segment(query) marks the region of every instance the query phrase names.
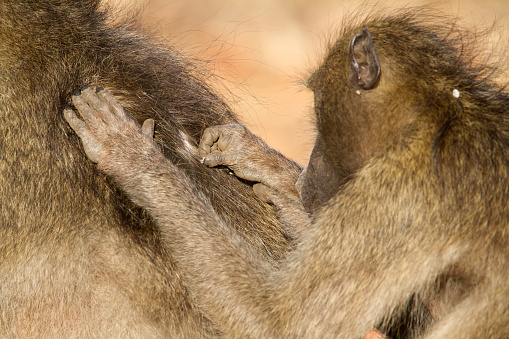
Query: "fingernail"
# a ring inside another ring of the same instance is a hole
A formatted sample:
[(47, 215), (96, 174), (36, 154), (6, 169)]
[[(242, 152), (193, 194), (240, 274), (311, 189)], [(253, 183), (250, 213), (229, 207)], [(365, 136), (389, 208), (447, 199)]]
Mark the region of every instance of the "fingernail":
[(204, 164), (205, 162), (205, 158), (201, 158), (200, 161), (200, 163)]
[(96, 91), (97, 93), (104, 90), (104, 88), (100, 87), (96, 87)]
[(81, 87), (81, 89), (80, 87), (81, 91), (85, 91), (87, 88), (88, 90), (88, 86), (85, 85)]
[(75, 90), (73, 93), (74, 96), (80, 96), (81, 95), (81, 91), (79, 90)]

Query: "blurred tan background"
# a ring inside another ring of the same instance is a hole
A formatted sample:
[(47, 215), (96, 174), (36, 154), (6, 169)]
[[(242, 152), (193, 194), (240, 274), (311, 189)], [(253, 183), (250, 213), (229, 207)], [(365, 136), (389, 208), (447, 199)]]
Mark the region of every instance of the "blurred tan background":
[[(358, 8), (361, 1), (333, 0), (109, 0), (116, 9), (138, 9), (141, 14), (141, 24), (154, 35), (192, 56), (210, 61), (210, 71), (221, 77), (219, 88), (227, 101), (242, 118), (243, 122), (270, 145), (301, 164), (305, 165), (312, 147), (315, 133), (312, 110), (312, 94), (301, 85), (303, 80), (319, 63), (327, 44), (344, 17)], [(491, 26), (495, 20), (498, 26), (487, 46), (494, 45), (499, 49), (506, 49), (509, 18), (509, 0), (494, 0), (414, 1), (391, 0), (377, 2), (377, 7), (389, 10), (409, 5), (431, 5), (442, 12), (460, 18), (463, 26), (481, 29)]]

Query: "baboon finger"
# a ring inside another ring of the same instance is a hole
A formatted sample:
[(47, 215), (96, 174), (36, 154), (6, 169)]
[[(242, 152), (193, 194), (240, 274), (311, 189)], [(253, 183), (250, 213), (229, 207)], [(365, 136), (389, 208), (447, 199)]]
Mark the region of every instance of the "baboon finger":
[(273, 203), (272, 198), (270, 192), (270, 188), (264, 184), (260, 183), (257, 183), (253, 185), (253, 190), (256, 196), (261, 200), (268, 203)]
[(148, 119), (144, 121), (142, 126), (142, 130), (145, 135), (151, 138), (155, 137), (154, 136), (154, 133), (155, 123), (154, 119)]
[(118, 100), (112, 93), (105, 89), (101, 87), (97, 87), (96, 92), (98, 97), (99, 97), (111, 107), (116, 116), (122, 119), (128, 119), (129, 117), (125, 110), (121, 104)]
[(214, 167), (220, 165), (226, 165), (226, 160), (222, 152), (214, 152), (216, 153), (211, 153), (207, 155), (202, 159), (202, 163), (209, 167)]
[(82, 91), (75, 91), (72, 97), (72, 101), (74, 105), (85, 122), (85, 123), (89, 123), (93, 121), (97, 121), (97, 117), (101, 116), (102, 119), (107, 118), (107, 114), (104, 114), (106, 108), (98, 109), (94, 108), (89, 105), (89, 101), (85, 98)]
[(215, 143), (216, 143), (220, 136), (219, 132), (216, 128), (212, 127), (206, 129), (203, 134), (198, 148), (200, 156), (204, 157), (211, 153), (213, 151), (213, 147)]
[(220, 135), (216, 143), (217, 149), (220, 151), (225, 151), (230, 148), (230, 147), (232, 144), (232, 139), (234, 139), (234, 137), (232, 134), (228, 133), (220, 133)]
[(74, 111), (68, 106), (66, 106), (64, 110), (64, 117), (71, 127), (77, 134), (81, 139), (83, 132), (86, 126), (85, 122), (78, 118)]
[(81, 94), (88, 104), (91, 107), (97, 111), (101, 112), (105, 110), (108, 110), (107, 104), (105, 101), (98, 97), (95, 90), (87, 86), (83, 86), (81, 89)]
[(85, 122), (90, 121), (96, 114), (95, 110), (90, 107), (85, 99), (82, 95), (81, 91), (78, 90), (73, 93), (72, 98), (73, 103), (75, 107)]

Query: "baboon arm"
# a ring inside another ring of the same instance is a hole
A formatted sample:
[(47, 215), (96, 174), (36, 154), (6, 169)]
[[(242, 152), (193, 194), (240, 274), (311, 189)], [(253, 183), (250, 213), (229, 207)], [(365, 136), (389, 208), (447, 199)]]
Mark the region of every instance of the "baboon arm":
[(310, 222), (301, 200), (296, 184), (302, 169), (299, 165), (272, 148), (241, 124), (229, 124), (209, 127), (204, 131), (198, 148), (203, 163), (208, 167), (226, 166), (232, 170), (237, 177), (254, 183), (253, 188), (256, 195), (262, 200), (273, 204), (278, 208), (281, 220), (290, 233), (297, 237), (301, 230)]
[[(147, 210), (156, 221), (183, 272), (198, 303), (212, 320), (233, 337), (280, 337), (284, 334), (289, 337), (361, 337), (372, 329), (383, 316), (403, 303), (438, 274), (460, 252), (453, 248), (447, 249), (442, 238), (427, 233), (425, 225), (433, 224), (428, 220), (422, 224), (408, 225), (408, 217), (396, 203), (380, 217), (368, 211), (370, 204), (379, 205), (379, 201), (365, 201), (359, 205), (357, 192), (363, 192), (362, 187), (345, 188), (341, 197), (343, 200), (334, 202), (334, 207), (319, 214), (298, 247), (289, 256), (282, 267), (275, 268), (231, 227), (218, 217), (210, 203), (199, 191), (183, 172), (166, 159), (152, 139), (122, 108), (111, 103), (105, 106), (100, 97), (105, 95), (88, 89), (83, 92), (83, 99), (74, 101), (84, 121), (77, 118), (73, 111), (67, 110), (65, 116), (85, 144), (100, 145), (95, 158), (100, 168), (112, 177), (123, 188), (136, 204)], [(431, 245), (413, 246), (415, 234), (406, 232), (405, 226), (423, 230), (417, 239), (427, 240)], [(395, 220), (403, 215), (406, 220)], [(419, 209), (415, 202), (412, 208)], [(399, 230), (395, 225), (403, 225)]]
[[(213, 207), (188, 178), (160, 153), (147, 156), (133, 154), (130, 161), (116, 161), (113, 166), (130, 167), (129, 172), (111, 174), (137, 205), (147, 210), (156, 222), (163, 235), (165, 243), (171, 248), (177, 263), (182, 268), (191, 290), (199, 305), (219, 328), (227, 333), (237, 333), (240, 338), (247, 333), (239, 331), (238, 324), (265, 324), (261, 321), (262, 313), (259, 308), (253, 307), (263, 291), (265, 273), (271, 269), (269, 262), (245, 241), (233, 228), (228, 226), (214, 212)], [(258, 336), (270, 338), (269, 331), (261, 329)], [(101, 167), (107, 174), (116, 171), (107, 165)]]
[(285, 157), (280, 153), (269, 146), (262, 140), (251, 132), (244, 126), (240, 124), (229, 124), (209, 127), (204, 131), (198, 148), (204, 164), (210, 167), (221, 165), (229, 167), (238, 177), (250, 181), (260, 183), (272, 190), (279, 195), (283, 195), (291, 199), (299, 199), (295, 186), (302, 169), (297, 163)]
[[(232, 227), (228, 227), (216, 214), (210, 202), (195, 186), (189, 178), (163, 155), (153, 140), (122, 108), (106, 90), (96, 93), (92, 88), (87, 88), (79, 95), (73, 95), (73, 101), (82, 119), (70, 108), (66, 108), (63, 115), (81, 139), (89, 157), (97, 163), (98, 167), (113, 178), (137, 205), (147, 210), (156, 222), (164, 236), (164, 240), (173, 251), (176, 261), (182, 268), (198, 302), (212, 320), (229, 333), (237, 333), (240, 338), (239, 324), (265, 324), (258, 319), (260, 307), (246, 305), (255, 305), (258, 298), (266, 299), (260, 293), (266, 284), (262, 278), (273, 268), (269, 260), (245, 241)], [(258, 337), (271, 337), (268, 330), (260, 327), (256, 332)]]

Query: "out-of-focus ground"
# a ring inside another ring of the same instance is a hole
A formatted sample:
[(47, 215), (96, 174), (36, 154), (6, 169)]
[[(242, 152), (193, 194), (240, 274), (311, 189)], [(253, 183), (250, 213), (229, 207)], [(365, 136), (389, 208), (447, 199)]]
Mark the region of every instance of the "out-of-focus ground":
[[(141, 11), (141, 22), (144, 28), (185, 53), (198, 58), (211, 61), (208, 65), (210, 71), (220, 76), (218, 88), (227, 101), (242, 118), (243, 122), (270, 145), (305, 166), (313, 145), (315, 135), (312, 110), (312, 94), (302, 84), (307, 75), (319, 64), (328, 41), (332, 38), (346, 16), (360, 7), (361, 1), (333, 0), (108, 0), (117, 8), (136, 8)], [(499, 53), (508, 48), (509, 0), (404, 1), (400, 0), (377, 1), (377, 6), (386, 12), (409, 5), (432, 5), (436, 13), (444, 13), (459, 18), (462, 26), (482, 30), (490, 27), (495, 20), (499, 25), (484, 45), (489, 49), (494, 45)], [(503, 63), (507, 64), (507, 57), (502, 55)]]

